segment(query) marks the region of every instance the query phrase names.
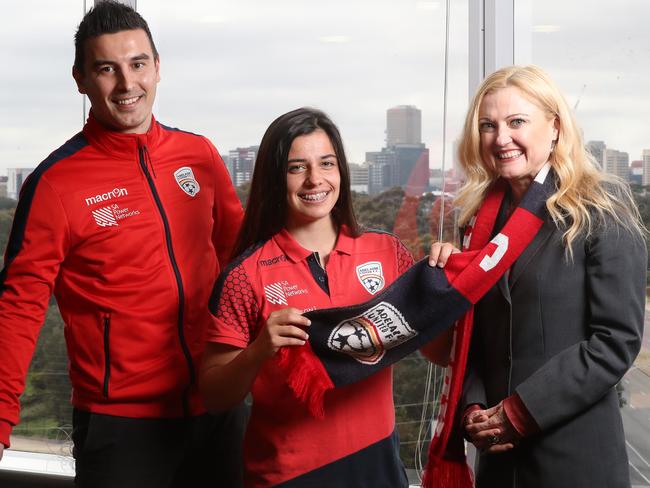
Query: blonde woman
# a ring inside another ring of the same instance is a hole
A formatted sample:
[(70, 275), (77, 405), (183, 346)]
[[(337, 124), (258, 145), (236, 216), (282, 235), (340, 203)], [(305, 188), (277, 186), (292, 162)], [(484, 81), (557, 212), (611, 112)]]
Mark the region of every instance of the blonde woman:
[(484, 80), (473, 100), (466, 119), (459, 157), (468, 179), (458, 197), (462, 224), (468, 225), (487, 192), (500, 178), (509, 184), (493, 233), (497, 233), (536, 175), (549, 165), (558, 189), (547, 201), (548, 214), (544, 226), (513, 266), (475, 307), (475, 323), (462, 403), (464, 433), (479, 449), (476, 475), (477, 487), (630, 487), (624, 435), (615, 388), (639, 352), (643, 327), (646, 259), (642, 225), (626, 184), (602, 171), (586, 151), (573, 115), (555, 83), (538, 66), (511, 66), (495, 72)]

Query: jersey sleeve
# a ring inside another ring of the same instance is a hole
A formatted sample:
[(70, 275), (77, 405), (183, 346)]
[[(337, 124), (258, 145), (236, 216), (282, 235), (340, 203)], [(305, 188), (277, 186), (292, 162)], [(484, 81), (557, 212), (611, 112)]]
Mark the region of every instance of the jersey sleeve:
[(397, 256), (398, 272), (400, 275), (406, 271), (414, 264), (414, 260), (412, 254), (400, 240), (396, 237), (396, 252)]
[(228, 344), (237, 347), (244, 348), (248, 346), (251, 338), (251, 332), (259, 321), (260, 309), (252, 285), (242, 264), (238, 264), (223, 273), (216, 282), (210, 302), (210, 310), (215, 318), (207, 330), (206, 341)]
[(9, 446), (9, 433), (19, 418), (19, 396), (23, 392), (28, 369), (59, 270), (69, 248), (69, 230), (65, 213), (59, 197), (43, 177), (35, 177), (33, 173), (26, 181), (21, 191), (21, 197), (17, 207), (5, 255), (5, 266), (0, 276), (0, 442)]

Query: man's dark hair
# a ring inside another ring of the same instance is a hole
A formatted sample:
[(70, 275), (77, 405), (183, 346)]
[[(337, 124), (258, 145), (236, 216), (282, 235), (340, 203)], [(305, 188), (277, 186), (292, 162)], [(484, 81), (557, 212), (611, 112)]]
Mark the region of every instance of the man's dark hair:
[(313, 108), (299, 108), (279, 117), (269, 126), (262, 139), (256, 160), (245, 215), (233, 253), (233, 257), (239, 255), (251, 245), (268, 239), (278, 232), (285, 226), (287, 218), (287, 175), (289, 151), (295, 138), (310, 134), (319, 129), (327, 134), (336, 154), (340, 176), (340, 186), (339, 197), (332, 211), (333, 220), (338, 225), (346, 225), (350, 234), (354, 237), (358, 236), (361, 232), (352, 207), (349, 170), (339, 130), (326, 114)]
[(147, 23), (142, 16), (129, 6), (112, 0), (105, 0), (95, 6), (88, 11), (79, 25), (75, 37), (75, 55), (74, 66), (78, 71), (83, 72), (84, 67), (85, 55), (84, 47), (87, 40), (104, 34), (111, 34), (127, 30), (143, 29), (149, 38), (155, 61), (158, 60), (159, 56)]

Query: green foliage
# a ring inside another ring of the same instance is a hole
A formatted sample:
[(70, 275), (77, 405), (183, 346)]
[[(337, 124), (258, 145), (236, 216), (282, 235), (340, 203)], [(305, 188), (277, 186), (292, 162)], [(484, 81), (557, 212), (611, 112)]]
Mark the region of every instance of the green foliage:
[(64, 325), (56, 305), (53, 300), (48, 309), (45, 321), (40, 334), (27, 378), (25, 390), (21, 398), (22, 409), (21, 416), (21, 423), (14, 431), (18, 435), (54, 438), (61, 438), (60, 428), (67, 428), (71, 425), (70, 388), (67, 365), (67, 354), (63, 331)]
[(240, 201), (243, 207), (245, 207), (247, 203), (248, 196), (250, 192), (251, 184), (250, 182), (247, 182), (235, 188), (235, 190)]
[(3, 252), (6, 248), (13, 220), (14, 212), (14, 208), (10, 209), (4, 209), (0, 210), (0, 248)]
[(5, 197), (0, 197), (0, 210), (11, 210), (15, 209), (17, 204), (17, 200)]
[(393, 232), (397, 214), (401, 206), (404, 199), (404, 190), (397, 186), (375, 196), (370, 196), (363, 194), (352, 192), (352, 199), (355, 212), (361, 226), (365, 228), (383, 230)]

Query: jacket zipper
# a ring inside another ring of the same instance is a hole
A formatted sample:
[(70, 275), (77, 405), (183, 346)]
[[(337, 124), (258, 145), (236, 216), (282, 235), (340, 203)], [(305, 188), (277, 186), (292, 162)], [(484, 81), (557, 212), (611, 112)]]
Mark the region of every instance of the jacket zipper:
[(145, 175), (159, 212), (164, 226), (167, 251), (174, 274), (178, 290), (179, 296), (177, 328), (179, 339), (183, 353), (187, 363), (189, 375), (189, 383), (183, 393), (183, 409), (185, 416), (189, 416), (190, 412), (189, 405), (189, 391), (191, 387), (195, 382), (195, 370), (190, 351), (186, 342), (183, 328), (184, 320), (184, 289), (179, 268), (173, 251), (170, 226), (160, 198), (146, 160), (147, 150), (147, 146), (139, 146), (139, 163)]
[(111, 369), (110, 362), (110, 344), (109, 340), (110, 336), (110, 315), (106, 314), (103, 318), (104, 331), (103, 335), (104, 347), (104, 369), (103, 392), (103, 396), (107, 399), (109, 396), (109, 392), (110, 370)]

